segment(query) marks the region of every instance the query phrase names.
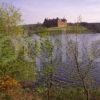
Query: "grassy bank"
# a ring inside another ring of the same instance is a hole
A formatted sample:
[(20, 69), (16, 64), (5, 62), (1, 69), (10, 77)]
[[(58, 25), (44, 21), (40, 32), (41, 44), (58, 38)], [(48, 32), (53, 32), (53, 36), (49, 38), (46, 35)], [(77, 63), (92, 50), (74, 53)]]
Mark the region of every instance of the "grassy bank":
[(48, 28), (41, 26), (36, 25), (38, 26), (33, 26), (30, 28), (26, 28), (27, 33), (30, 34), (34, 34), (45, 35), (58, 34), (62, 33), (63, 32), (68, 34), (69, 33), (74, 33), (72, 34), (76, 33), (80, 33), (79, 34), (83, 33), (81, 34), (86, 33), (90, 31), (86, 28), (82, 26), (73, 25), (73, 26), (70, 25), (66, 27), (54, 27)]
[(88, 29), (82, 26), (68, 26), (66, 27), (56, 27), (48, 28), (48, 30), (52, 30), (53, 31), (58, 30), (65, 31), (67, 33), (77, 33), (75, 32), (83, 33), (88, 32)]
[[(6, 90), (6, 92), (2, 91), (2, 93), (0, 90), (0, 100), (86, 100), (86, 96), (84, 90), (80, 87), (73, 87), (69, 86), (71, 87), (63, 87), (65, 88), (59, 87), (52, 87), (49, 91), (49, 98), (48, 95), (48, 90), (43, 88), (42, 87), (34, 90), (27, 88), (16, 87), (9, 90)], [(89, 100), (100, 100), (100, 90), (99, 88), (97, 89), (93, 89), (89, 90)]]

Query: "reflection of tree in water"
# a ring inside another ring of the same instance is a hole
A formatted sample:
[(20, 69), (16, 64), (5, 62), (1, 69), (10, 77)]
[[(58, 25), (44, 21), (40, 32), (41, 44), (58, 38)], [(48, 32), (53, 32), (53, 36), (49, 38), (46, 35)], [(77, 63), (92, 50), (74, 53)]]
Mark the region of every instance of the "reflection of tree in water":
[(100, 40), (96, 40), (98, 41), (94, 41), (91, 46), (91, 51), (93, 55), (92, 55), (96, 60), (96, 58), (100, 58)]
[(56, 39), (55, 42), (54, 46), (55, 44), (55, 52), (56, 50), (55, 55), (55, 59), (57, 63), (61, 64), (62, 60), (62, 50), (61, 49), (62, 45), (60, 40), (58, 39)]

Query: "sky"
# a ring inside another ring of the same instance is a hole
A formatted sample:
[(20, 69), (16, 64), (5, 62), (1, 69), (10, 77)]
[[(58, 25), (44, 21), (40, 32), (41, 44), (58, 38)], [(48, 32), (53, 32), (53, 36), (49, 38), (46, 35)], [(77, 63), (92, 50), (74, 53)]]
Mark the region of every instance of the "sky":
[(100, 0), (0, 0), (0, 3), (6, 3), (14, 5), (16, 8), (20, 9), (20, 10), (22, 14), (22, 19), (24, 24), (31, 24), (40, 22), (41, 23), (43, 22), (44, 18), (55, 18), (57, 17), (62, 18), (66, 18), (68, 22), (75, 22), (77, 21), (77, 17), (81, 15), (83, 23), (84, 22), (100, 22)]

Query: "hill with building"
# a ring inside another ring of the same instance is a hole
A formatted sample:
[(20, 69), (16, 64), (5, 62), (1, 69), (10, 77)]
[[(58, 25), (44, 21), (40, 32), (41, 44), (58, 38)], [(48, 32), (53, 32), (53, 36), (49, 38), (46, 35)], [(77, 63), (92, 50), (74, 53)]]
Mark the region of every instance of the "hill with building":
[(46, 18), (43, 23), (43, 27), (44, 26), (49, 28), (50, 27), (66, 27), (67, 25), (67, 20), (65, 18), (61, 19), (59, 19), (58, 17), (54, 19), (50, 19)]
[(57, 17), (58, 18), (48, 19), (50, 18), (45, 18), (43, 23), (33, 24), (23, 25), (24, 29), (26, 30), (28, 34), (41, 33), (49, 33), (53, 32), (54, 33), (55, 31), (55, 34), (57, 30), (57, 32), (60, 31), (58, 32), (65, 31), (68, 33), (75, 33), (78, 29), (80, 33), (88, 33), (86, 32), (100, 33), (100, 23), (89, 23), (85, 22), (77, 23), (70, 23), (66, 20), (68, 19), (63, 18), (61, 19)]

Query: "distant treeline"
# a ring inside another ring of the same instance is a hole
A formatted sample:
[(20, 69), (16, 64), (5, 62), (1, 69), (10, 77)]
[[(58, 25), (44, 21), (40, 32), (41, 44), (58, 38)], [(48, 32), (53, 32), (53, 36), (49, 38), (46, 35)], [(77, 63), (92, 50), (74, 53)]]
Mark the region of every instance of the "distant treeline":
[[(31, 34), (37, 32), (35, 33), (42, 31), (43, 31), (43, 32), (47, 30), (47, 28), (42, 25), (44, 24), (39, 23), (37, 24), (33, 24), (23, 25), (24, 29), (27, 30), (28, 34)], [(80, 24), (80, 25), (86, 28), (91, 32), (98, 33), (100, 33), (100, 23), (92, 23), (82, 22), (78, 24)], [(78, 23), (68, 23), (69, 26), (74, 26)]]
[(81, 25), (85, 27), (92, 32), (99, 33), (100, 33), (100, 23), (90, 23), (82, 22)]
[[(81, 22), (80, 25), (86, 28), (91, 32), (100, 33), (100, 23), (93, 23)], [(76, 23), (69, 23), (70, 26), (72, 26), (76, 25)]]
[(23, 27), (25, 31), (28, 35), (32, 35), (34, 33), (44, 32), (48, 29), (45, 27), (40, 23), (37, 24), (31, 24), (23, 25)]

